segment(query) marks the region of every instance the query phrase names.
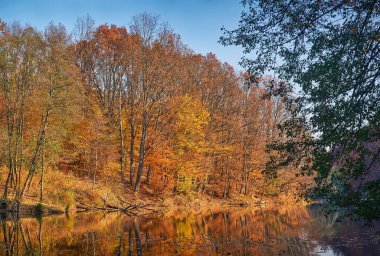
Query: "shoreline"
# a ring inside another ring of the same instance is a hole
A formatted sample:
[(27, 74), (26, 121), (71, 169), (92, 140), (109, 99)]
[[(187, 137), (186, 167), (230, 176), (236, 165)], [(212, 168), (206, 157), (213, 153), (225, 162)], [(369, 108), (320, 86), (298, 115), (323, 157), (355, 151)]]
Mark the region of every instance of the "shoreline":
[[(150, 214), (171, 214), (183, 211), (213, 211), (239, 208), (243, 209), (248, 208), (289, 207), (304, 206), (309, 205), (305, 201), (288, 203), (282, 203), (274, 201), (250, 202), (240, 200), (226, 199), (199, 199), (189, 200), (183, 203), (184, 197), (180, 197), (182, 203), (165, 202), (161, 202), (149, 200), (145, 205), (137, 205), (130, 204), (129, 208), (120, 206), (117, 208), (104, 205), (105, 206), (94, 205), (85, 207), (82, 205), (78, 204), (70, 208), (66, 207), (66, 209), (56, 205), (51, 205), (38, 202), (20, 202), (12, 200), (4, 201), (5, 200), (0, 201), (0, 214), (3, 219), (10, 216), (15, 219), (35, 217), (37, 218), (57, 215), (70, 214), (74, 214), (86, 212), (103, 212), (107, 213), (116, 212), (131, 216), (140, 216)], [(178, 196), (174, 198), (178, 200)]]

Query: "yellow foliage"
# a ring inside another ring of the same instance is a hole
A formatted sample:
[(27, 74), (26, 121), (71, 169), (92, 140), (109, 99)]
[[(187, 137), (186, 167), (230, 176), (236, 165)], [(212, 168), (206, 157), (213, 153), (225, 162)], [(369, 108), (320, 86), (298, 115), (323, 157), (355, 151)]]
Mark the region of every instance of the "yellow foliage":
[(175, 131), (177, 135), (176, 142), (177, 153), (181, 156), (185, 154), (190, 151), (197, 153), (200, 153), (204, 151), (206, 147), (206, 142), (204, 139), (205, 135), (204, 130), (210, 119), (210, 116), (208, 112), (202, 105), (200, 101), (188, 95), (177, 97), (176, 111), (176, 118)]
[(194, 187), (196, 178), (200, 176), (201, 171), (200, 166), (203, 159), (202, 155), (207, 151), (207, 143), (205, 139), (205, 131), (210, 119), (210, 114), (200, 101), (188, 95), (184, 95), (175, 98), (173, 102), (176, 110), (175, 115), (175, 121), (173, 129), (175, 135), (173, 139), (174, 149), (174, 156), (176, 164), (176, 170), (178, 173), (177, 183), (179, 191), (189, 193)]

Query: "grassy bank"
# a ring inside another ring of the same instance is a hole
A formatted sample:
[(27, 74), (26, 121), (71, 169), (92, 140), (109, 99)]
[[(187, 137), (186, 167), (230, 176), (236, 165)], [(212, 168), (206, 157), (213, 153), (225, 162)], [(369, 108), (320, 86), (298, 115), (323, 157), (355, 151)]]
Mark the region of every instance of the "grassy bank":
[[(123, 188), (117, 179), (107, 178), (107, 183), (102, 180), (97, 181), (84, 177), (77, 177), (70, 172), (66, 173), (59, 171), (47, 171), (45, 177), (43, 199), (43, 204), (40, 204), (40, 184), (38, 179), (33, 180), (31, 185), (21, 203), (21, 211), (23, 215), (33, 215), (42, 213), (44, 215), (67, 212), (86, 211), (99, 211), (104, 210), (115, 211), (108, 206), (124, 208), (133, 206), (137, 206), (131, 212), (134, 214), (143, 214), (153, 212), (175, 212), (179, 210), (194, 209), (217, 209), (229, 207), (247, 207), (256, 206), (305, 204), (299, 198), (285, 195), (275, 196), (251, 196), (251, 197), (235, 194), (228, 198), (213, 197), (209, 195), (201, 193), (186, 194), (170, 191), (156, 195), (150, 193), (148, 184), (143, 184), (139, 193), (134, 193), (129, 187)], [(17, 209), (14, 199), (14, 195), (11, 190), (8, 209)]]

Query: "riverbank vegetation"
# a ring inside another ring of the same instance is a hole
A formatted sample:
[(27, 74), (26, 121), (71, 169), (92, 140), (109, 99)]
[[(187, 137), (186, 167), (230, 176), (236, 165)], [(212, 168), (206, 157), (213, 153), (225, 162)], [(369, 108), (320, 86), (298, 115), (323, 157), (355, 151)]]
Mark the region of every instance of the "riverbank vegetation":
[(1, 23), (0, 42), (0, 180), (3, 200), (36, 200), (68, 208), (81, 204), (102, 204), (106, 200), (115, 204), (121, 200), (185, 203), (192, 199), (223, 199), (235, 202), (261, 202), (273, 199), (283, 203), (292, 200), (310, 184), (310, 179), (298, 175), (296, 169), (282, 168), (274, 178), (261, 173), (273, 152), (266, 152), (266, 144), (282, 139), (276, 126), (290, 117), (280, 97), (266, 95), (267, 88), (274, 83), (271, 77), (252, 77), (246, 73), (238, 74), (229, 64), (220, 62), (214, 54), (203, 55), (195, 53), (182, 42), (179, 35), (161, 23), (157, 17), (144, 13), (134, 17), (129, 27), (104, 24), (96, 27), (90, 16), (79, 18), (71, 35), (63, 25), (50, 23), (42, 33), (27, 25)]

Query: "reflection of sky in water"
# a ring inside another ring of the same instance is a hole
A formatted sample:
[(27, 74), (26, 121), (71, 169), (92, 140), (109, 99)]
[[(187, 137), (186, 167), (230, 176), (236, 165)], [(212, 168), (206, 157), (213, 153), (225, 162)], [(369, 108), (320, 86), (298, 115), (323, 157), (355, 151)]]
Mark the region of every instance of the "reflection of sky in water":
[(316, 253), (321, 256), (333, 256), (335, 255), (331, 248), (327, 247), (328, 248), (323, 248), (319, 246), (317, 246), (317, 248), (315, 250)]
[(61, 216), (43, 218), (42, 222), (35, 219), (25, 219), (18, 221), (2, 221), (0, 229), (0, 254), (14, 255), (17, 250), (20, 255), (95, 255), (231, 255), (352, 255), (356, 256), (367, 255), (380, 255), (379, 235), (375, 235), (379, 228), (371, 230), (349, 223), (335, 223), (336, 216), (325, 218), (319, 215), (317, 209), (311, 208), (245, 209), (239, 209), (214, 212), (199, 212), (193, 213), (186, 211), (169, 214), (132, 217), (116, 214), (90, 213), (67, 217)]

